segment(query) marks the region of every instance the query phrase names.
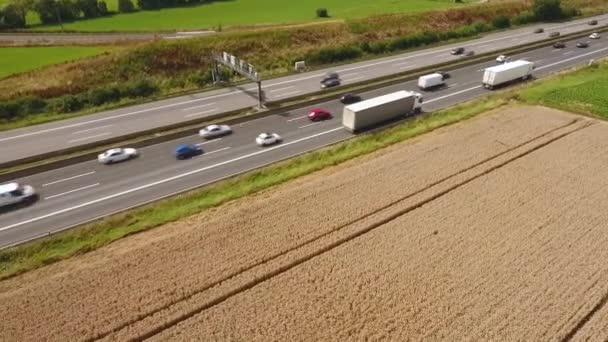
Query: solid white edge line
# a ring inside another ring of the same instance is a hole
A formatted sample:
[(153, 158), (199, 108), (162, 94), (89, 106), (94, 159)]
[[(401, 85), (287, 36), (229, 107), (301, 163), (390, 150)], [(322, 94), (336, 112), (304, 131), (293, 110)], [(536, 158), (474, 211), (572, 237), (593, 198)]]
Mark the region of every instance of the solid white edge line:
[(240, 171), (224, 176), (215, 179), (210, 181), (168, 194), (157, 197), (153, 199), (108, 213), (65, 227), (41, 234), (0, 247), (0, 250), (6, 249), (26, 242), (35, 240), (39, 238), (52, 235), (99, 219), (136, 208), (167, 198), (183, 193), (226, 179), (254, 170), (262, 168), (294, 157), (300, 155), (344, 141), (352, 137), (346, 137), (320, 146), (319, 146), (295, 153), (280, 159), (266, 163)]
[(103, 133), (95, 135), (82, 138), (72, 140), (68, 141), (68, 143), (72, 143), (81, 141), (86, 140), (97, 138), (102, 136), (109, 135), (112, 133), (110, 132), (105, 132), (107, 133)]
[(215, 108), (208, 110), (194, 113), (188, 114), (184, 116), (186, 118), (201, 115), (213, 112), (218, 110), (218, 108)]
[(207, 107), (215, 104), (215, 102), (210, 102), (212, 103), (209, 103), (201, 105), (190, 107), (182, 109), (182, 111), (187, 111), (193, 109), (205, 107)]
[(111, 127), (114, 125), (106, 125), (97, 127), (89, 129), (87, 129), (73, 132), (70, 134), (78, 134), (95, 130), (97, 130), (105, 128)]
[(270, 152), (277, 149), (282, 148), (304, 141), (308, 140), (340, 130), (344, 130), (343, 126), (337, 128), (322, 132), (309, 136), (268, 148), (229, 160), (194, 170), (143, 185), (90, 201), (66, 208), (47, 214), (13, 224), (0, 228), (0, 231), (4, 231), (30, 223), (36, 222), (48, 218), (98, 203), (134, 192), (182, 178), (224, 165), (231, 163), (257, 155)]
[[(136, 111), (93, 120), (59, 127), (52, 128), (34, 132), (26, 133), (10, 137), (0, 138), (0, 142), (11, 140), (23, 137), (45, 133), (64, 129), (74, 127), (82, 126), (96, 122), (105, 121), (155, 110), (173, 107), (189, 103), (207, 100), (209, 99), (228, 96), (242, 91), (234, 91), (232, 92), (208, 96), (200, 99), (196, 99), (167, 105), (153, 108), (144, 109)], [(392, 63), (396, 61), (423, 56), (425, 55), (450, 51), (452, 47), (409, 56), (407, 56), (378, 62), (339, 70), (341, 72), (359, 69), (383, 64)], [(492, 42), (530, 34), (529, 32), (488, 40), (470, 43), (462, 42), (467, 46), (475, 46)], [(291, 83), (322, 76), (324, 74), (316, 74), (292, 80), (288, 80), (263, 86), (264, 89), (279, 85)], [(584, 21), (580, 23), (570, 23), (566, 25), (552, 27), (551, 30), (560, 29), (573, 26), (584, 25)], [(252, 87), (245, 90), (256, 90), (257, 88)], [(589, 20), (590, 18), (585, 19)]]
[(297, 90), (295, 91), (294, 91), (286, 93), (276, 94), (272, 96), (279, 98), (277, 97), (282, 97), (298, 93), (302, 92), (300, 91), (302, 90)]
[(591, 52), (573, 57), (557, 62), (553, 63), (540, 67), (539, 67), (534, 70), (541, 70), (546, 68), (564, 63), (573, 60), (581, 58), (600, 52), (607, 50), (608, 50), (608, 47), (600, 49)]
[(94, 184), (85, 186), (75, 189), (62, 193), (50, 196), (45, 197), (44, 200), (48, 200), (54, 198), (65, 195), (75, 192), (93, 187), (97, 186), (101, 183), (96, 183)]
[(44, 187), (62, 182), (78, 178), (92, 174), (96, 173), (96, 171), (93, 171), (74, 176), (67, 178), (62, 179), (55, 181), (43, 184), (42, 183), (42, 187)]
[(446, 98), (456, 95), (466, 92), (483, 87), (480, 85), (478, 86), (477, 86), (469, 88), (453, 93), (449, 94), (436, 98), (426, 101), (422, 104), (426, 103), (430, 103)]
[(290, 89), (296, 87), (294, 86), (287, 86), (289, 87), (284, 87), (276, 89), (271, 90), (269, 91), (270, 93), (279, 91), (284, 90)]

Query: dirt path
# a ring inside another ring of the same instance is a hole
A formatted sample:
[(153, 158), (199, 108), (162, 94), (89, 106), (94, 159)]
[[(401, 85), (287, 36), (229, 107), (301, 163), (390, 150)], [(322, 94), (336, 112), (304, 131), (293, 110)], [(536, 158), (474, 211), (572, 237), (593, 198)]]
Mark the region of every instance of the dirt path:
[(608, 161), (607, 125), (546, 109), (526, 107), (485, 115), (317, 174), (201, 215), (120, 241), (104, 249), (0, 283), (2, 339), (11, 340), (123, 340), (148, 337), (191, 340), (195, 336), (209, 340), (297, 340), (387, 338), (401, 340), (412, 338), (450, 339), (465, 336), (478, 340), (528, 336), (543, 340), (567, 336), (606, 292), (605, 241), (608, 237), (597, 225), (607, 220), (604, 213), (592, 209), (608, 205), (601, 169)]

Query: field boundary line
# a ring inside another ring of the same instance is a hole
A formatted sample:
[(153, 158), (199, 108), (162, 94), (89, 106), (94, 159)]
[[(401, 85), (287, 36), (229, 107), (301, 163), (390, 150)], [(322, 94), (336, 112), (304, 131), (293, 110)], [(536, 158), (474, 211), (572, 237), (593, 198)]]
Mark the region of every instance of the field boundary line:
[[(314, 237), (286, 250), (282, 251), (232, 273), (172, 302), (126, 322), (117, 327), (86, 340), (87, 341), (94, 341), (120, 331), (132, 325), (178, 304), (186, 301), (201, 293), (209, 290), (256, 268), (269, 263), (321, 240), (344, 229), (392, 207), (399, 203), (418, 195), (440, 184), (480, 166), (554, 133), (583, 121), (581, 118), (575, 118), (562, 125), (548, 130), (532, 138), (522, 142), (497, 154), (493, 155), (431, 183), (424, 187), (395, 200), (375, 210), (365, 214)], [(417, 203), (405, 209), (406, 211), (394, 217), (390, 216), (388, 220), (379, 220), (380, 224), (375, 223), (329, 245), (316, 251), (316, 252), (260, 276), (208, 302), (204, 305), (172, 319), (137, 337), (129, 339), (129, 341), (140, 341), (151, 337), (189, 318), (218, 304), (239, 293), (247, 290), (264, 281), (283, 273), (292, 268), (370, 231), (430, 202), (473, 180), (474, 178), (458, 184), (453, 188), (440, 192), (438, 196), (432, 196), (428, 199)], [(482, 176), (498, 168), (493, 166), (488, 172), (480, 174), (476, 177)], [(549, 143), (565, 136), (561, 134), (557, 138), (551, 139)], [(506, 163), (500, 163), (499, 167), (508, 164), (513, 159), (509, 159)], [(532, 149), (518, 156), (522, 156), (536, 149)], [(539, 148), (547, 145), (541, 144)]]

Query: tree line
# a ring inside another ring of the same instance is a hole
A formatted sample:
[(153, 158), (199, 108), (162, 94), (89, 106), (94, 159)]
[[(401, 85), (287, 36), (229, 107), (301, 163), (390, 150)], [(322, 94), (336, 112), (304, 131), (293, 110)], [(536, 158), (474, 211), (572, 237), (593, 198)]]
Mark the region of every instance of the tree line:
[[(58, 24), (73, 21), (77, 19), (87, 19), (101, 17), (111, 14), (104, 0), (11, 0), (9, 3), (0, 9), (0, 29), (12, 29), (25, 28), (27, 25), (26, 19), (27, 13), (31, 11), (36, 13), (42, 24)], [(136, 4), (131, 0), (118, 0), (118, 12), (123, 13), (135, 12), (139, 9), (144, 10), (155, 10), (163, 8), (192, 5), (202, 3), (208, 3), (214, 0), (135, 0)]]

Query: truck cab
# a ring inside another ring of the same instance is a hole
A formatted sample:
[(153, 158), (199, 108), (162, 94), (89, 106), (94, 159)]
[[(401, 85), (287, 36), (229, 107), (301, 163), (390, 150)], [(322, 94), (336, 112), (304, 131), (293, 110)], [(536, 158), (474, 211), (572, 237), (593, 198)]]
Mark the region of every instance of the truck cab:
[(28, 201), (31, 200), (35, 200), (37, 196), (36, 192), (32, 186), (19, 184), (19, 183), (14, 182), (11, 183), (0, 185), (0, 207), (8, 206), (10, 205)]
[(417, 92), (412, 92), (415, 98), (415, 100), (413, 108), (413, 112), (416, 114), (421, 113), (422, 109), (422, 106), (424, 98), (423, 95)]

